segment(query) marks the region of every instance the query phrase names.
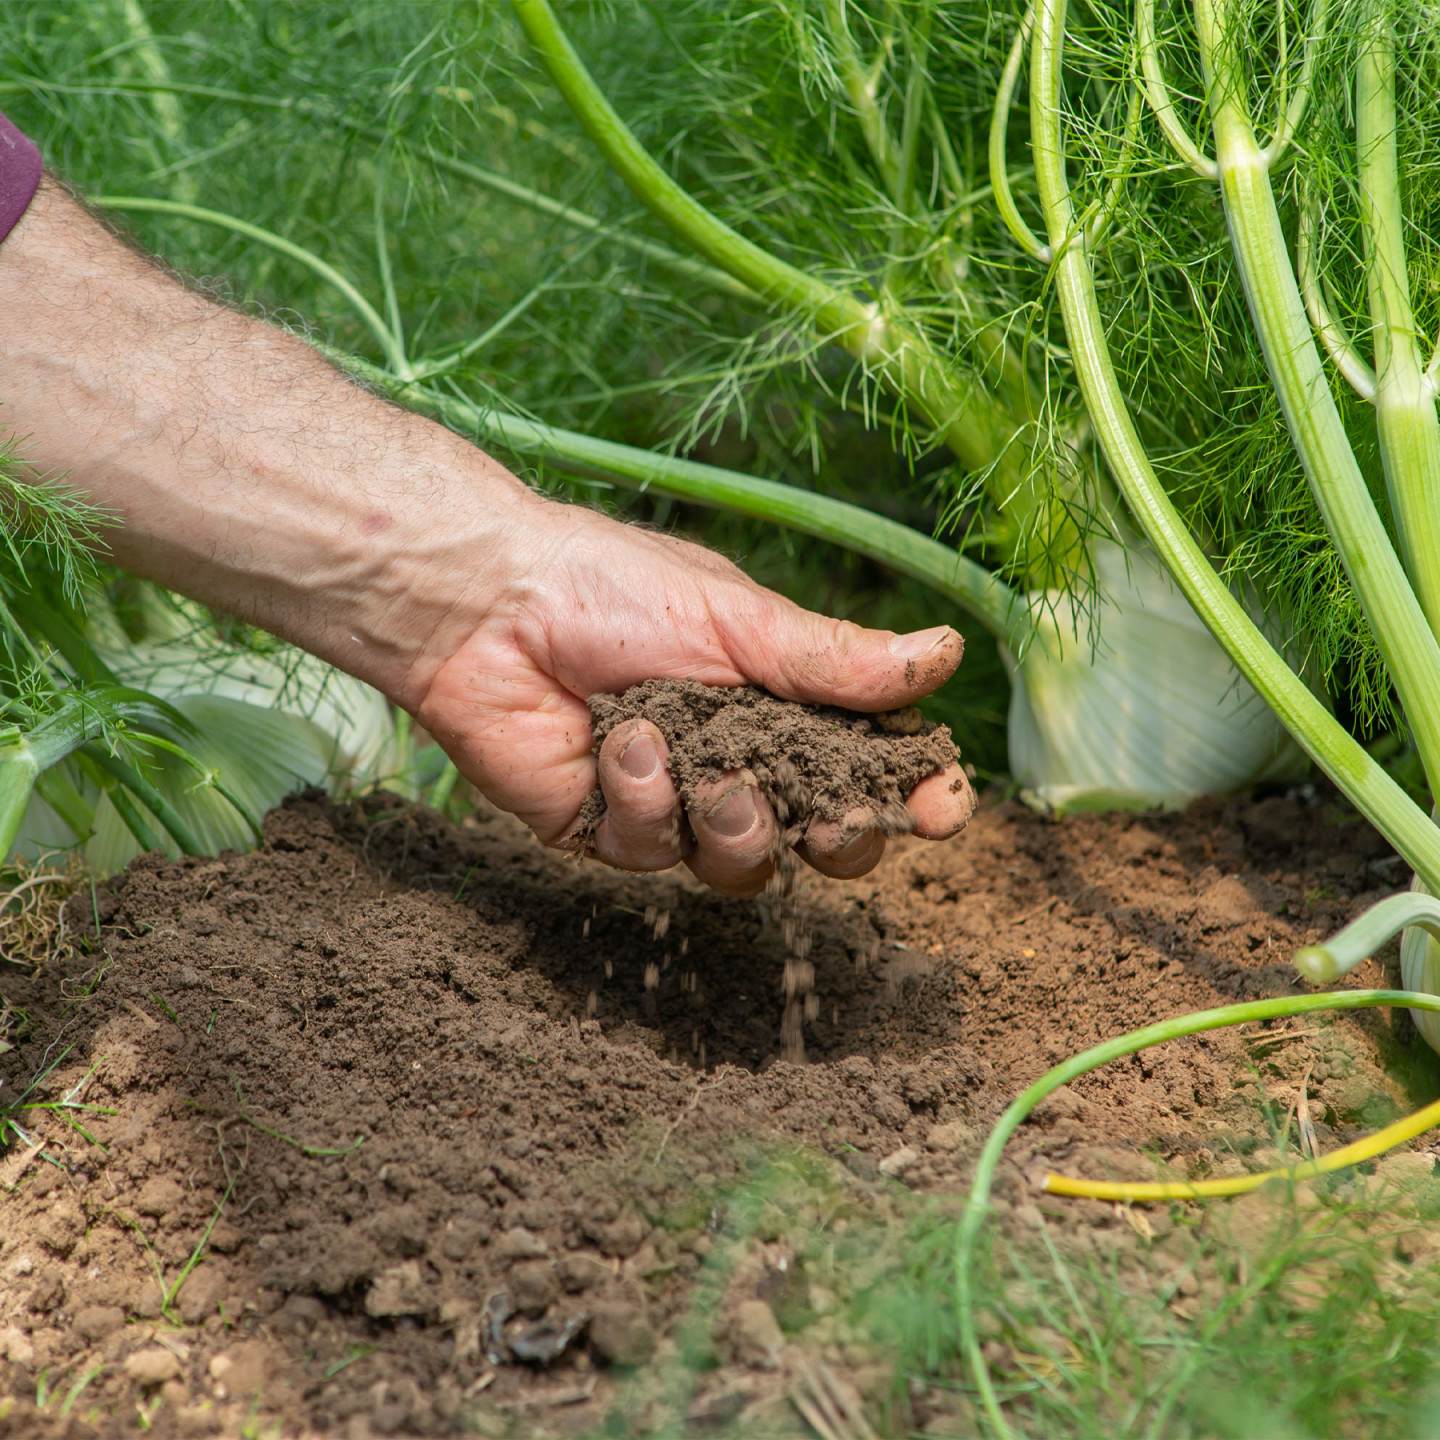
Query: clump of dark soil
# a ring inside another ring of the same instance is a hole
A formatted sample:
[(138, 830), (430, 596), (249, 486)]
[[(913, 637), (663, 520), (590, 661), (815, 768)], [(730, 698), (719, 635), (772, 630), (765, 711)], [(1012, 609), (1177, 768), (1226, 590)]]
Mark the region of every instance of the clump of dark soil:
[(811, 818), (840, 822), (858, 808), (873, 813), (875, 826), (888, 835), (907, 834), (915, 827), (904, 800), (919, 781), (959, 761), (959, 753), (946, 728), (927, 721), (912, 708), (875, 715), (784, 700), (754, 686), (712, 687), (688, 680), (648, 680), (618, 695), (597, 694), (589, 700), (597, 749), (611, 730), (627, 719), (642, 717), (658, 727), (670, 750), (670, 770), (686, 805), (693, 801), (697, 784), (716, 781), (727, 773), (749, 769), (774, 810), (788, 846), (798, 841)]
[[(777, 1006), (786, 947), (763, 902), (724, 901), (681, 874), (626, 876), (544, 852), (504, 816), (476, 817), (461, 829), (386, 795), (343, 807), (309, 795), (272, 814), (259, 852), (172, 864), (149, 856), (66, 912), (72, 948), (34, 970), (0, 970), (0, 995), (18, 1017), (0, 1066), (8, 1104), (41, 1076), (18, 1120), (35, 1147), (13, 1145), (0, 1166), (0, 1434), (211, 1434), (548, 1436), (574, 1432), (807, 1434), (788, 1398), (814, 1355), (848, 1378), (866, 1407), (900, 1403), (884, 1360), (845, 1328), (843, 1244), (911, 1199), (961, 1195), (969, 1159), (1014, 1091), (1060, 1058), (1147, 1020), (1292, 988), (1288, 956), (1406, 878), (1364, 823), (1326, 802), (1207, 803), (1179, 816), (1040, 819), (1008, 803), (984, 805), (963, 840), (939, 847), (901, 839), (873, 876), (847, 883), (803, 881), (813, 921), (814, 1006), (805, 1067), (778, 1060)], [(1304, 1088), (1321, 1146), (1349, 1138), (1398, 1092), (1377, 1063), (1397, 1051), (1389, 1017), (1369, 1013), (1274, 1036), (1217, 1032), (1109, 1067), (1054, 1098), (1014, 1141), (996, 1193), (999, 1224), (1034, 1208), (1033, 1173), (1051, 1165), (1093, 1175), (1149, 1165), (1133, 1145), (1195, 1172), (1248, 1164), (1242, 1143)], [(798, 1149), (827, 1190), (805, 1222), (824, 1244), (807, 1253), (782, 1208), (733, 1201), (772, 1156)], [(1142, 1237), (1110, 1207), (1080, 1201), (1051, 1220), (1100, 1253), (1148, 1254), (1171, 1242), (1162, 1213)], [(904, 1390), (899, 1432), (945, 1399)]]

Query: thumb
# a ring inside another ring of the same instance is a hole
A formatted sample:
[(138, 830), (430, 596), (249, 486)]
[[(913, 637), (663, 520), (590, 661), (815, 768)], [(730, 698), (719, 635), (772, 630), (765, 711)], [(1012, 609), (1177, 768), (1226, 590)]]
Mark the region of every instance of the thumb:
[(945, 624), (908, 634), (869, 629), (809, 612), (768, 591), (750, 594), (740, 611), (713, 617), (731, 659), (746, 678), (787, 699), (842, 706), (863, 711), (891, 710), (908, 704), (940, 686), (953, 674), (963, 655), (963, 637)]

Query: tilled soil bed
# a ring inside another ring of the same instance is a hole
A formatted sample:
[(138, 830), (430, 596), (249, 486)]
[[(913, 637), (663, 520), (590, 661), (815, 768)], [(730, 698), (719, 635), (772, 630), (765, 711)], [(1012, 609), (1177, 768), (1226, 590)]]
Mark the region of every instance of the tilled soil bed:
[[(986, 1129), (1021, 1085), (1068, 1054), (1145, 1022), (1196, 1008), (1294, 990), (1289, 954), (1404, 882), (1404, 871), (1369, 827), (1322, 796), (1203, 803), (1180, 815), (1047, 820), (991, 799), (955, 843), (900, 842), (864, 881), (804, 883), (815, 971), (803, 1067), (777, 1060), (785, 947), (764, 903), (718, 899), (678, 873), (629, 877), (543, 851), (504, 816), (477, 817), (459, 828), (383, 794), (346, 807), (310, 795), (272, 814), (259, 852), (177, 864), (144, 857), (112, 882), (67, 902), (68, 946), (37, 970), (6, 964), (0, 981), (12, 1018), (1, 1103), (51, 1067), (33, 1101), (73, 1100), (101, 1110), (30, 1110), (0, 1170), (0, 1434), (291, 1434), (624, 1433), (808, 1433), (790, 1399), (805, 1365), (829, 1359), (868, 1405), (910, 1405), (904, 1424), (927, 1422), (922, 1393), (895, 1395), (883, 1356), (858, 1349), (829, 1317), (844, 1281), (801, 1253), (784, 1227), (736, 1200), (768, 1165), (800, 1167), (829, 1199), (806, 1220), (840, 1246), (846, 1229), (903, 1221), (916, 1193), (955, 1198)], [(1404, 1097), (1386, 1072), (1414, 1048), (1406, 1020), (1375, 1012), (1341, 1019), (1288, 1044), (1222, 1031), (1112, 1066), (1056, 1097), (1019, 1136), (997, 1194), (1001, 1220), (1033, 1203), (1030, 1181), (1041, 1162), (1083, 1174), (1154, 1171), (1139, 1147), (1191, 1173), (1237, 1168), (1259, 1133), (1261, 1102), (1283, 1107), (1303, 1081), (1321, 1145), (1348, 1138)], [(1163, 1245), (1162, 1216), (1136, 1231), (1104, 1205), (1069, 1210), (1092, 1249)], [(1352, 983), (1379, 983), (1384, 963), (1368, 961)]]

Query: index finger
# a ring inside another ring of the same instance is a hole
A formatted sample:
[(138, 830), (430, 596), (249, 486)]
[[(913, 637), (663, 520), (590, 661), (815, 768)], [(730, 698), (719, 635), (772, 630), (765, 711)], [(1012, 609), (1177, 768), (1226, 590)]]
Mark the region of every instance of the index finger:
[(871, 712), (902, 708), (934, 690), (952, 676), (964, 653), (963, 637), (950, 626), (942, 625), (907, 634), (870, 629), (810, 612), (757, 587), (741, 604), (715, 616), (727, 651), (746, 678), (783, 698)]

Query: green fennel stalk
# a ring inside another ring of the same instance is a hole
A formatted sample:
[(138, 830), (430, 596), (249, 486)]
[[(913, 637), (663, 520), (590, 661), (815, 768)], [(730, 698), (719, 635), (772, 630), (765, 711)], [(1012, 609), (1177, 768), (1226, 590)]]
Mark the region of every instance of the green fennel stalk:
[(1435, 376), (1427, 367), (1416, 342), (1417, 328), (1410, 292), (1397, 140), (1395, 39), (1391, 23), (1378, 11), (1373, 17), (1374, 34), (1360, 55), (1356, 76), (1357, 201), (1364, 228), (1365, 264), (1375, 362), (1373, 404), (1389, 496), (1407, 572), (1432, 633), (1440, 637), (1440, 466), (1440, 424), (1437, 420)]
[[(726, 225), (680, 187), (646, 151), (605, 98), (574, 49), (547, 0), (514, 0), (514, 12), (561, 94), (598, 150), (640, 201), (709, 264), (739, 280), (770, 304), (807, 319), (822, 339), (840, 345), (896, 395), (921, 410), (966, 469), (988, 474), (988, 488), (1022, 529), (1033, 524), (1042, 527), (1040, 578), (1075, 567), (1080, 537), (1064, 510), (1049, 499), (1046, 479), (1026, 465), (1022, 432), (1030, 416), (1003, 406), (991, 394), (985, 377), (937, 349), (923, 331), (910, 323), (886, 292), (867, 302), (776, 257)], [(913, 184), (913, 150), (918, 131), (919, 104), (906, 104), (906, 134), (897, 153), (860, 70), (839, 5), (827, 10), (832, 32), (840, 42), (841, 68), (871, 151), (902, 212)], [(1012, 394), (1026, 389), (1011, 356), (1000, 357), (999, 374)]]
[(1038, 5), (1031, 60), (1031, 112), (1036, 174), (1051, 245), (1058, 251), (1053, 280), (1071, 343), (1071, 356), (1098, 439), (1135, 518), (1198, 613), (1247, 679), (1272, 707), (1294, 737), (1431, 886), (1440, 878), (1440, 834), (1382, 767), (1345, 731), (1267, 640), (1217, 574), (1212, 563), (1190, 533), (1151, 464), (1116, 377), (1097, 296), (1091, 258), (1084, 244), (1071, 243), (1077, 224), (1070, 193), (1062, 126), (1061, 96), (1065, 0), (1048, 0)]

